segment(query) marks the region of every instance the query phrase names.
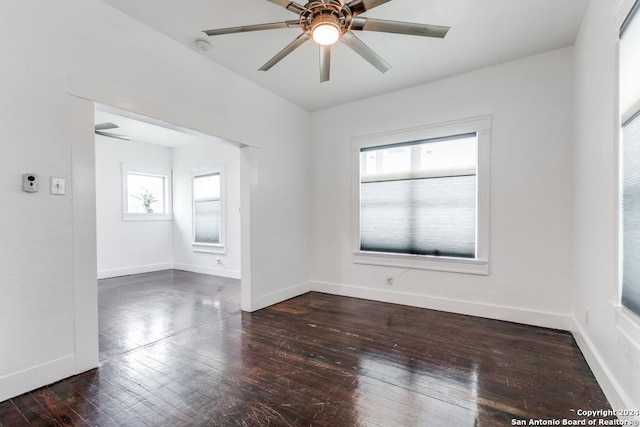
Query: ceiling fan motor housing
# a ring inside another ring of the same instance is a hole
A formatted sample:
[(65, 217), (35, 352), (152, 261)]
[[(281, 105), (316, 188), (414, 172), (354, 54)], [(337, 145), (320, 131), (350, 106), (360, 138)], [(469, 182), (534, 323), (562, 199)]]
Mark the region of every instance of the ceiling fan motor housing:
[(313, 1), (306, 4), (305, 9), (300, 15), (300, 25), (302, 29), (306, 34), (311, 35), (314, 29), (321, 25), (331, 25), (337, 28), (342, 36), (351, 28), (352, 20), (352, 14), (349, 8), (346, 4), (342, 5), (339, 0), (326, 0), (326, 2), (320, 1)]

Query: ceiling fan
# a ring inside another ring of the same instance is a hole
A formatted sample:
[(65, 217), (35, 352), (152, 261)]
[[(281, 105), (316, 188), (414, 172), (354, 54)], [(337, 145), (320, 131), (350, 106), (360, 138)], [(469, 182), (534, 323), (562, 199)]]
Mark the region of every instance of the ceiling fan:
[(311, 38), (320, 46), (320, 82), (329, 81), (331, 46), (339, 40), (345, 44), (383, 73), (389, 70), (391, 66), (355, 35), (353, 31), (372, 31), (440, 38), (444, 38), (450, 27), (406, 22), (373, 19), (359, 16), (363, 13), (392, 0), (350, 0), (312, 0), (303, 6), (295, 2), (287, 0), (268, 0), (298, 15), (298, 19), (281, 22), (223, 28), (203, 31), (209, 36), (283, 28), (300, 27), (303, 32), (293, 41), (262, 66), (259, 70), (265, 72)]
[(109, 132), (104, 132), (107, 130), (120, 128), (116, 124), (109, 122), (104, 123), (96, 124), (94, 130), (95, 134), (104, 136), (124, 140), (129, 141), (132, 139), (129, 137), (124, 135), (116, 134)]

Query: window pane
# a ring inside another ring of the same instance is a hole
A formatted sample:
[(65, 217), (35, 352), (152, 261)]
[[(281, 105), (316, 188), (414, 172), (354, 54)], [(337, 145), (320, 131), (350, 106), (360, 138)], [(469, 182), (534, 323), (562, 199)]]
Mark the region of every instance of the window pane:
[(476, 176), (477, 166), (477, 134), (467, 134), (459, 136), (370, 148), (361, 151), (360, 226), (360, 249), (364, 251), (472, 258), (476, 258), (477, 190)]
[(219, 200), (220, 196), (220, 173), (200, 176), (195, 177), (193, 181), (193, 195), (195, 200)]
[(221, 206), (220, 197), (221, 193), (219, 172), (205, 175), (195, 176), (193, 180), (194, 214), (194, 242), (206, 244), (221, 244), (220, 238), (221, 220), (220, 210)]
[(640, 115), (637, 115), (624, 125), (622, 131), (623, 156), (622, 203), (622, 215), (623, 265), (623, 285), (621, 302), (626, 307), (640, 315)]
[(215, 201), (196, 201), (194, 204), (194, 220), (195, 236), (194, 240), (196, 243), (215, 244), (220, 244), (220, 200)]
[(165, 177), (161, 176), (147, 175), (143, 174), (127, 173), (127, 180), (128, 198), (127, 213), (165, 213)]
[(476, 136), (465, 138), (433, 142), (419, 145), (420, 153), (420, 161), (419, 170), (427, 172), (431, 175), (445, 175), (472, 174), (476, 174), (477, 152)]
[(377, 148), (369, 148), (361, 151), (361, 178), (363, 182), (370, 181), (432, 177), (439, 176), (450, 176), (475, 174), (477, 165), (477, 136), (473, 134), (459, 136), (384, 146)]

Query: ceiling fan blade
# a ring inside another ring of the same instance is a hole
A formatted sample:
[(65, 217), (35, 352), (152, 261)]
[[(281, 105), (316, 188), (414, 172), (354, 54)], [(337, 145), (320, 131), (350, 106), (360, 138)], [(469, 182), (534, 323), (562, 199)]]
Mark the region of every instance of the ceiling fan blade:
[(310, 36), (305, 33), (302, 33), (292, 42), (283, 49), (266, 63), (258, 69), (261, 71), (266, 71), (268, 70), (297, 48), (310, 39)]
[(381, 72), (384, 73), (392, 67), (368, 46), (358, 38), (350, 30), (342, 37), (341, 41), (353, 50), (375, 67)]
[(320, 69), (320, 82), (329, 81), (330, 77), (330, 71), (331, 49), (331, 45), (320, 45), (320, 55), (319, 59)]
[(268, 30), (272, 29), (287, 28), (299, 27), (300, 23), (299, 20), (291, 20), (282, 22), (270, 23), (242, 26), (224, 28), (220, 29), (204, 30), (206, 31), (202, 31), (209, 36), (246, 32)]
[(365, 12), (385, 3), (389, 2), (391, 0), (353, 0), (347, 4), (354, 16)]
[(95, 134), (96, 134), (107, 137), (119, 139), (129, 141), (131, 140), (131, 138), (123, 135), (115, 134), (110, 133), (101, 131), (99, 130), (95, 130)]
[(109, 122), (105, 122), (105, 123), (96, 124), (95, 126), (95, 130), (97, 131), (101, 130), (114, 129), (118, 128), (119, 126), (113, 123)]
[(451, 27), (424, 24), (374, 19), (359, 17), (353, 17), (351, 30), (360, 30), (393, 33), (429, 37), (444, 38)]
[(302, 6), (294, 2), (287, 0), (268, 0), (283, 7), (292, 12), (299, 14), (305, 10), (306, 9)]

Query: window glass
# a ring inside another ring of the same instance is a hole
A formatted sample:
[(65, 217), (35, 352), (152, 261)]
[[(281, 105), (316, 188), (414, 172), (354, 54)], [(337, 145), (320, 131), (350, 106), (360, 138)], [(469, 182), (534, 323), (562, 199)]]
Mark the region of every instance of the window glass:
[(361, 149), (360, 208), (360, 251), (468, 258), (476, 258), (477, 188), (476, 180), (477, 160), (477, 138), (474, 133), (457, 136)]
[(633, 118), (623, 126), (622, 138), (623, 148), (622, 199), (622, 211), (623, 272), (621, 304), (640, 315), (640, 114)]
[(194, 221), (194, 243), (201, 244), (217, 245), (221, 244), (221, 197), (220, 173), (213, 173), (204, 175), (194, 176), (193, 181)]
[(637, 3), (621, 29), (620, 52), (620, 110), (622, 122), (620, 148), (621, 190), (620, 229), (622, 266), (621, 267), (621, 288), (620, 298), (621, 304), (640, 316), (640, 85), (638, 81), (638, 74), (640, 70), (640, 54), (638, 50), (640, 43), (640, 20), (636, 12), (638, 5)]
[(164, 176), (160, 176), (132, 173), (127, 173), (127, 188), (128, 194), (127, 213), (165, 213), (165, 191), (166, 185)]

